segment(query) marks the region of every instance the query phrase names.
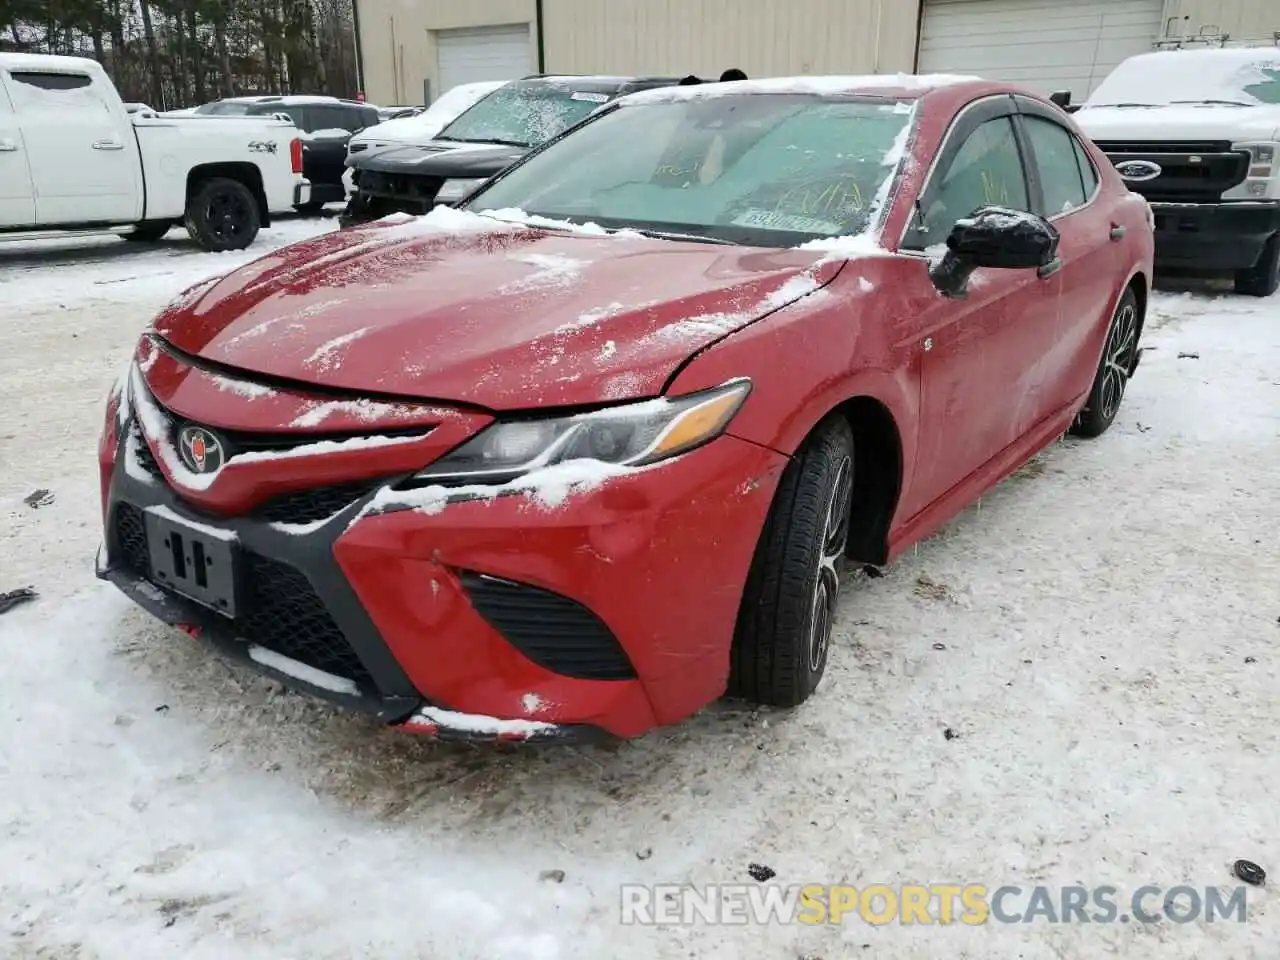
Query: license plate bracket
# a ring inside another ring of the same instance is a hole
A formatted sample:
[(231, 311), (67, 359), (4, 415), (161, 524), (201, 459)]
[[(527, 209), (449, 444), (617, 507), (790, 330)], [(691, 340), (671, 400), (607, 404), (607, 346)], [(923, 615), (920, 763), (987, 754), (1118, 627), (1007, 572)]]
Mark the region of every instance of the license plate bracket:
[(206, 528), (185, 522), (166, 511), (153, 510), (144, 511), (152, 579), (157, 585), (171, 590), (229, 618), (236, 617), (237, 584), (235, 542), (232, 536), (221, 537)]

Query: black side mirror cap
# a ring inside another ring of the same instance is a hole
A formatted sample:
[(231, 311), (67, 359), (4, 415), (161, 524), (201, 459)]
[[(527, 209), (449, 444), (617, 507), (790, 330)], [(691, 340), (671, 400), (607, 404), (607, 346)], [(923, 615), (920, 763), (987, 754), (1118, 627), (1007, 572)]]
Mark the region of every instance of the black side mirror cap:
[(969, 217), (957, 221), (946, 240), (947, 252), (929, 271), (931, 279), (944, 296), (959, 298), (966, 295), (969, 276), (977, 268), (1014, 269), (1036, 269), (1042, 277), (1050, 276), (1060, 264), (1057, 255), (1060, 236), (1056, 228), (1044, 218), (1032, 213), (991, 206), (981, 208)]
[(1056, 105), (1065, 109), (1071, 105), (1071, 93), (1068, 89), (1064, 91), (1056, 91), (1049, 95), (1049, 100)]

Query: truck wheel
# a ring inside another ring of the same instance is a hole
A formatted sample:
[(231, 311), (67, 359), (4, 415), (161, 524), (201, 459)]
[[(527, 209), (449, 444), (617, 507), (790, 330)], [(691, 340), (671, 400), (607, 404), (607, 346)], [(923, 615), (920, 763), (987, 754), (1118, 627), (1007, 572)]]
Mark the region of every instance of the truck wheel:
[(159, 241), (167, 234), (173, 225), (170, 221), (151, 221), (138, 224), (132, 232), (121, 235), (124, 240), (134, 242), (141, 242), (150, 243)]
[(217, 252), (243, 249), (251, 244), (259, 231), (261, 220), (257, 201), (252, 192), (241, 182), (225, 178), (212, 178), (198, 185), (188, 202), (184, 223), (192, 239), (206, 251)]
[(1272, 296), (1280, 287), (1280, 234), (1276, 234), (1269, 239), (1258, 262), (1254, 267), (1236, 272), (1234, 286), (1237, 294), (1261, 297)]

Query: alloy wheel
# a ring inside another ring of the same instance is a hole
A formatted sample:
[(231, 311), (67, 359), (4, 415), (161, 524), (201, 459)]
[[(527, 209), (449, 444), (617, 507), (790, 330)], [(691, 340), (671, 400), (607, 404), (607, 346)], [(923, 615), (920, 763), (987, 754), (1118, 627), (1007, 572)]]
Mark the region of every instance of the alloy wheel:
[(1132, 370), (1137, 341), (1137, 312), (1132, 304), (1126, 303), (1117, 315), (1111, 329), (1105, 352), (1100, 398), (1100, 414), (1106, 420), (1112, 419), (1118, 411)]
[(820, 672), (825, 662), (829, 647), (840, 583), (836, 567), (845, 550), (849, 529), (849, 510), (851, 498), (853, 465), (851, 457), (845, 456), (840, 462), (823, 526), (823, 533), (814, 585), (810, 618), (809, 655), (809, 668), (812, 673)]

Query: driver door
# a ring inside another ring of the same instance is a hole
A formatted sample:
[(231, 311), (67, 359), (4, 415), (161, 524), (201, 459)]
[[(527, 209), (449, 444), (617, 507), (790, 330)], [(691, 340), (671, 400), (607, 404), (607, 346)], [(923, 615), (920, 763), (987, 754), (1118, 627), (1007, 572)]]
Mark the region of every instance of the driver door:
[(921, 299), (921, 414), (913, 484), (904, 499), (903, 517), (914, 517), (980, 470), (1016, 440), (1027, 406), (1039, 403), (1043, 358), (1028, 355), (1026, 333), (1055, 322), (1061, 281), (1055, 271), (978, 269), (971, 276), (966, 297), (952, 300), (936, 293), (928, 276), (929, 259), (942, 256), (947, 237), (956, 221), (989, 204), (1030, 212), (1037, 207), (1016, 122), (1017, 109), (1011, 96), (1002, 95), (971, 103), (957, 117), (917, 201), (917, 212), (899, 250), (921, 253), (920, 282), (929, 294)]

